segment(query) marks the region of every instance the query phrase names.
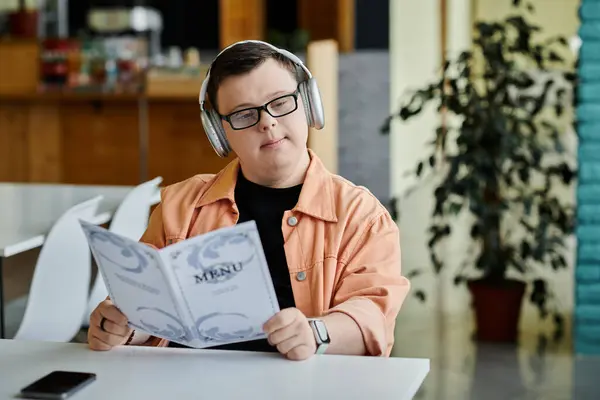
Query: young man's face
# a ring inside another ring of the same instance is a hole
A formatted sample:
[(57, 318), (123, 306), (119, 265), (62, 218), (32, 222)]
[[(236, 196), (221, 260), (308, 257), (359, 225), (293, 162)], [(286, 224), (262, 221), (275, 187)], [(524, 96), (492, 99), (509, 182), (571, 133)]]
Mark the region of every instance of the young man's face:
[[(239, 130), (234, 130), (228, 121), (222, 121), (228, 141), (240, 160), (244, 174), (250, 179), (266, 185), (286, 179), (286, 175), (294, 174), (307, 157), (307, 145), (308, 127), (301, 96), (297, 94), (297, 110), (280, 117), (274, 117), (265, 111), (261, 110), (259, 122), (253, 126)], [(298, 84), (290, 71), (273, 59), (269, 59), (247, 74), (229, 77), (222, 82), (217, 93), (218, 109), (222, 115), (228, 115), (234, 112), (263, 105), (283, 96), (296, 92)], [(269, 108), (274, 115), (285, 114), (295, 107), (293, 97), (274, 101)], [(252, 112), (245, 112), (236, 116), (234, 126), (238, 127), (254, 122)]]

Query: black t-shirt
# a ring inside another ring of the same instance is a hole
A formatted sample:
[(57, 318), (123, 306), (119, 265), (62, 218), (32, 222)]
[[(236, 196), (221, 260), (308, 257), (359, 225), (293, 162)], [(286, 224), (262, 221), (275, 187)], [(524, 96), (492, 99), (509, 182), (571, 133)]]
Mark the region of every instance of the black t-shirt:
[[(235, 190), (235, 201), (239, 210), (239, 217), (238, 224), (252, 220), (256, 222), (280, 308), (283, 309), (295, 306), (286, 256), (284, 250), (284, 240), (282, 232), (282, 221), (284, 212), (291, 209), (296, 205), (303, 185), (286, 188), (271, 188), (259, 185), (247, 180), (240, 169)], [(213, 349), (219, 349), (276, 352), (275, 348), (269, 345), (266, 339), (211, 347)], [(179, 344), (170, 342), (169, 347), (186, 347)]]

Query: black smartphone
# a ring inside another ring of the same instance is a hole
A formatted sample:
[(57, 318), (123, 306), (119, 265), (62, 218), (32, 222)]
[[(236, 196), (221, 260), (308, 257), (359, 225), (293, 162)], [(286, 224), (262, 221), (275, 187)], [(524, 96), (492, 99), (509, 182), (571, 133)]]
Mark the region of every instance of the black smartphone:
[(34, 382), (21, 390), (21, 398), (42, 399), (66, 399), (94, 381), (96, 378), (96, 374), (92, 373), (75, 372), (67, 371), (53, 371)]

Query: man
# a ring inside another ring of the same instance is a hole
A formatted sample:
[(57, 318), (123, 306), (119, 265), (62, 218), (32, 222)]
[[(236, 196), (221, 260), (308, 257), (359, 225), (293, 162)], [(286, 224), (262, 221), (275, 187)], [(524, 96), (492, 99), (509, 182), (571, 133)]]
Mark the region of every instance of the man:
[[(161, 202), (152, 214), (147, 230), (140, 241), (158, 248), (223, 227), (251, 220), (256, 221), (281, 310), (263, 325), (268, 340), (239, 343), (216, 348), (263, 351), (277, 351), (292, 360), (304, 360), (316, 353), (389, 356), (393, 343), (395, 320), (409, 289), (409, 281), (401, 275), (400, 245), (398, 228), (385, 209), (371, 193), (326, 170), (316, 154), (307, 148), (309, 125), (319, 127), (323, 118), (318, 90), (299, 60), (263, 42), (240, 42), (223, 51), (211, 65), (206, 90), (213, 111), (203, 111), (203, 124), (210, 141), (219, 155), (226, 155), (230, 147), (238, 157), (216, 175), (198, 175), (163, 189)], [(90, 349), (108, 350), (117, 345), (181, 346), (129, 329), (125, 316), (107, 299), (92, 313), (88, 336)]]

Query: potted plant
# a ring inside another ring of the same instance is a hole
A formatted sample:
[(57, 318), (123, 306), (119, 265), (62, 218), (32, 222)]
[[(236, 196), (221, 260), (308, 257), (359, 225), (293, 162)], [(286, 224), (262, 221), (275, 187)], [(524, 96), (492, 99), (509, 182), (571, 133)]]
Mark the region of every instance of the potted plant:
[(428, 247), (434, 271), (438, 273), (445, 267), (437, 246), (453, 233), (452, 218), (462, 213), (471, 214), (470, 237), (465, 237), (475, 250), (472, 257), (467, 256), (455, 279), (456, 284), (466, 283), (472, 296), (478, 339), (485, 341), (515, 341), (523, 297), (529, 285), (529, 299), (539, 310), (541, 317), (553, 316), (558, 336), (563, 332), (563, 319), (553, 303), (552, 290), (543, 272), (567, 268), (565, 241), (574, 229), (574, 206), (563, 199), (557, 189), (570, 187), (575, 181), (574, 156), (565, 149), (562, 135), (569, 121), (565, 113), (576, 78), (564, 52), (570, 52), (566, 38), (558, 37), (542, 41), (534, 39), (541, 29), (527, 21), (527, 14), (534, 12), (532, 5), (513, 1), (518, 12), (501, 21), (475, 22), (472, 49), (443, 64), (439, 79), (412, 93), (395, 114), (388, 118), (382, 130), (386, 134), (393, 119), (406, 121), (417, 117), (426, 106), (436, 104), (438, 111), (459, 121), (455, 124), (444, 124), (436, 130), (430, 153), (417, 164), (413, 173), (420, 178), (433, 173), (436, 181)]

